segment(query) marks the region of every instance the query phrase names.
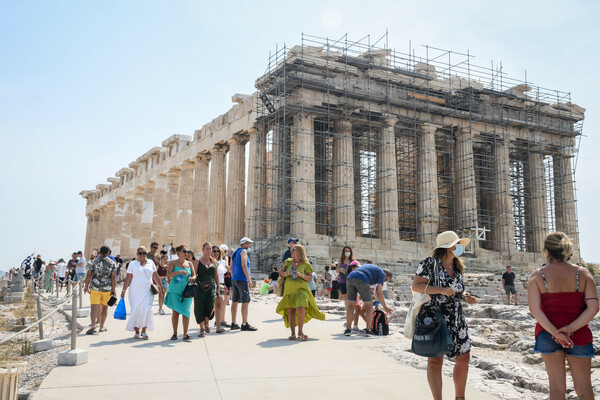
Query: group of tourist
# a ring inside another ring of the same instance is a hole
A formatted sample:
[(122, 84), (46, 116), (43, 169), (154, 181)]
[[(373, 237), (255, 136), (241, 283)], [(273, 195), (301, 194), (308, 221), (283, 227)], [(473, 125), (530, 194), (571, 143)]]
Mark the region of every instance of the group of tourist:
[[(126, 275), (120, 295), (122, 299), (128, 294), (130, 313), (126, 329), (134, 332), (134, 339), (148, 339), (148, 332), (154, 329), (153, 299), (158, 294), (159, 315), (165, 315), (164, 306), (172, 311), (172, 340), (178, 340), (180, 316), (184, 341), (190, 341), (189, 326), (192, 304), (199, 338), (211, 332), (210, 321), (215, 319), (215, 333), (224, 333), (227, 326), (232, 330), (257, 331), (248, 321), (250, 290), (253, 285), (250, 272), (250, 257), (253, 241), (245, 236), (236, 250), (204, 243), (199, 258), (184, 245), (177, 246), (170, 255), (165, 251), (158, 253), (158, 243), (152, 243), (148, 252), (144, 246), (137, 248), (137, 257), (126, 266)], [(569, 366), (577, 395), (582, 399), (594, 398), (591, 383), (591, 359), (594, 355), (592, 332), (588, 325), (599, 310), (596, 284), (588, 269), (568, 263), (573, 251), (570, 239), (561, 231), (546, 235), (543, 248), (546, 264), (531, 274), (527, 288), (530, 311), (536, 320), (534, 351), (542, 355), (550, 383), (550, 399), (564, 398), (566, 391), (565, 360)], [(289, 340), (309, 340), (304, 326), (312, 319), (325, 320), (325, 315), (318, 308), (315, 296), (334, 291), (334, 280), (346, 309), (345, 336), (358, 332), (358, 320), (362, 316), (365, 322), (364, 336), (372, 335), (374, 309), (390, 315), (393, 310), (386, 305), (385, 285), (392, 277), (391, 272), (370, 263), (361, 266), (350, 247), (345, 245), (336, 264), (326, 266), (323, 275), (318, 276), (297, 238), (290, 238), (280, 268), (276, 267), (265, 281), (266, 293), (281, 293), (282, 297), (275, 310), (290, 331)], [(464, 399), (470, 359), (471, 341), (461, 301), (474, 305), (478, 299), (466, 293), (464, 281), (465, 266), (461, 257), (471, 241), (451, 231), (438, 234), (432, 255), (419, 263), (412, 284), (412, 291), (430, 296), (430, 300), (423, 304), (416, 316), (417, 324), (423, 324), (441, 314), (448, 329), (452, 345), (445, 355), (454, 360), (453, 377), (456, 399)], [(102, 246), (87, 264), (82, 252), (74, 252), (69, 262), (43, 262), (38, 254), (30, 269), (21, 273), (47, 288), (56, 277), (61, 284), (85, 278), (83, 290), (90, 293), (91, 306), (89, 335), (105, 331), (109, 303), (116, 294), (119, 276), (118, 265), (107, 246)], [(442, 399), (442, 370), (444, 356), (427, 358), (427, 379), (434, 399)], [(501, 278), (509, 305), (511, 294), (516, 305), (515, 273), (509, 265)], [(231, 325), (225, 323), (225, 310), (231, 298)], [(237, 324), (237, 308), (241, 309), (241, 325)], [(322, 282), (319, 294), (316, 285), (320, 278)]]

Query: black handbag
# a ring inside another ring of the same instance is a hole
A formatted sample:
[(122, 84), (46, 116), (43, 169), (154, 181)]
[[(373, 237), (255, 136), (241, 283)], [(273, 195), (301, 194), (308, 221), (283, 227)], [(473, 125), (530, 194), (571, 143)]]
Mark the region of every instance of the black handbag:
[(182, 293), (182, 301), (187, 298), (192, 298), (194, 297), (196, 292), (197, 286), (196, 284), (188, 284), (184, 289), (184, 290)]
[(433, 318), (425, 318), (423, 319), (417, 318), (411, 347), (412, 352), (420, 356), (429, 357), (440, 357), (450, 352), (454, 348), (454, 343), (451, 337), (445, 321), (442, 314), (438, 311)]
[(204, 280), (206, 281), (197, 282), (197, 287), (204, 291), (208, 291), (212, 289), (214, 286), (213, 280)]

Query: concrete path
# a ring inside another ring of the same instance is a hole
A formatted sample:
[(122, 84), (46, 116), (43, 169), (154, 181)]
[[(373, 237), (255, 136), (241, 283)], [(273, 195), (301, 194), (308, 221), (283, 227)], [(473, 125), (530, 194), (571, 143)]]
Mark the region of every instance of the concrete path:
[[(171, 314), (155, 316), (156, 331), (149, 332), (150, 340), (133, 340), (133, 333), (124, 330), (126, 321), (113, 320), (111, 307), (107, 323), (107, 332), (94, 335), (79, 334), (76, 345), (89, 351), (89, 363), (73, 367), (57, 366), (46, 378), (35, 395), (34, 400), (168, 399), (179, 400), (204, 398), (221, 399), (356, 399), (431, 399), (425, 371), (404, 366), (382, 352), (380, 347), (387, 342), (394, 341), (393, 337), (342, 336), (342, 319), (336, 315), (327, 315), (326, 321), (311, 320), (304, 331), (311, 338), (306, 342), (288, 340), (289, 332), (285, 327), (273, 304), (250, 303), (250, 323), (259, 328), (257, 332), (231, 331), (218, 335), (213, 331), (204, 338), (198, 338), (198, 325), (191, 324), (192, 342), (181, 341), (181, 327), (178, 341), (171, 341)], [(481, 400), (496, 398), (469, 387), (466, 398)], [(452, 379), (444, 378), (444, 398), (454, 399)], [(78, 319), (86, 327), (90, 319)], [(229, 307), (226, 320), (230, 321)]]

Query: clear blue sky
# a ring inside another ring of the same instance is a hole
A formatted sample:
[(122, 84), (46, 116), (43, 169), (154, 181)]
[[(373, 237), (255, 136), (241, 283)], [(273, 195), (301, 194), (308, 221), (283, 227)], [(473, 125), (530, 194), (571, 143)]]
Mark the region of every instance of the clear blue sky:
[(379, 37), (389, 30), (389, 45), (406, 52), (410, 40), (419, 53), (422, 44), (474, 54), (474, 63), (486, 66), (502, 61), (505, 73), (517, 78), (526, 77), (536, 85), (571, 92), (573, 101), (587, 109), (583, 140), (576, 173), (583, 258), (589, 261), (600, 261), (594, 250), (600, 231), (599, 207), (600, 185), (596, 175), (600, 168), (600, 139), (598, 67), (600, 63), (598, 48), (600, 3), (577, 1), (507, 1), (500, 3), (457, 1), (453, 2), (349, 1), (232, 1), (226, 2), (176, 1), (54, 1), (0, 0), (0, 134), (2, 147), (0, 183), (0, 241), (2, 248), (1, 270), (17, 265), (32, 251), (41, 253), (44, 259), (64, 257), (83, 247), (85, 232), (85, 201), (78, 194), (82, 189), (90, 189), (172, 134), (190, 134), (230, 108), (233, 93), (252, 93), (255, 79), (265, 71), (268, 54), (277, 44), (300, 45), (302, 32), (335, 39), (348, 32), (350, 38)]

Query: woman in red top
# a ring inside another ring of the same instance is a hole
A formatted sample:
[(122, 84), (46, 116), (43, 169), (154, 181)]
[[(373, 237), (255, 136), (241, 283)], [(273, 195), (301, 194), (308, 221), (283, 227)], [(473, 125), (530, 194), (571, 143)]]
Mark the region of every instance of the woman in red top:
[(533, 272), (530, 277), (528, 286), (529, 308), (532, 314), (538, 322), (535, 331), (536, 339), (534, 351), (542, 354), (549, 380), (550, 392), (550, 399), (565, 399), (566, 383), (565, 358), (568, 362), (578, 399), (594, 399), (591, 381), (591, 359), (594, 355), (592, 334), (587, 324), (593, 319), (599, 309), (597, 292), (595, 282), (588, 270), (567, 262), (572, 254), (572, 243), (563, 232), (554, 232), (546, 235), (543, 252), (548, 264)]

